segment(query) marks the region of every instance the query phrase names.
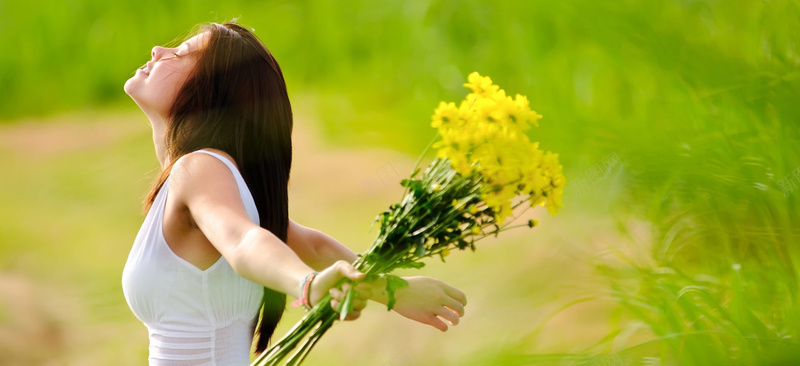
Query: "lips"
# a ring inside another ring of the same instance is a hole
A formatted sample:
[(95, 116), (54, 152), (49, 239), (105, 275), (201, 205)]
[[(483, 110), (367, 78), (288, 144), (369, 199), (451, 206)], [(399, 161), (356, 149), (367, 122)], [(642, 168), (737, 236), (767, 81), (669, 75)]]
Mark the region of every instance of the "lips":
[(150, 70), (151, 62), (147, 62), (146, 64), (139, 68), (145, 75), (149, 76), (151, 69)]

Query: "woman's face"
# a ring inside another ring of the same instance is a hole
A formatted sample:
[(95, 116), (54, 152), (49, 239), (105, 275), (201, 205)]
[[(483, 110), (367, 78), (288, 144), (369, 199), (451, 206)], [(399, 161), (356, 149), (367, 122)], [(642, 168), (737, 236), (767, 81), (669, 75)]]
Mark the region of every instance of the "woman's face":
[(166, 48), (157, 46), (152, 49), (151, 55), (152, 59), (141, 68), (137, 70), (134, 76), (127, 80), (124, 86), (125, 91), (148, 116), (154, 116), (165, 118), (179, 91), (198, 61), (199, 51), (205, 46), (207, 33), (203, 32), (187, 40), (175, 48)]

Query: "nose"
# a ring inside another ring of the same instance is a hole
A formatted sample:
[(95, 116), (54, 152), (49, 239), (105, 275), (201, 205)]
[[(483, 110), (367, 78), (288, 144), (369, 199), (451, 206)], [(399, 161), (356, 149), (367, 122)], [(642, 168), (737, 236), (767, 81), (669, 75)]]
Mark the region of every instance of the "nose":
[(152, 59), (158, 59), (163, 54), (164, 48), (159, 46), (154, 46), (151, 52)]

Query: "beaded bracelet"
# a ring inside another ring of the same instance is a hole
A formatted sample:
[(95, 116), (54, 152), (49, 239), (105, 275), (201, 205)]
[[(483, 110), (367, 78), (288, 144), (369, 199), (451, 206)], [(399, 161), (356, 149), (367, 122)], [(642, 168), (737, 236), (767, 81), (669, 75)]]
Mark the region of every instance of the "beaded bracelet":
[(315, 271), (308, 274), (304, 279), (301, 289), (301, 297), (290, 304), (294, 307), (296, 307), (302, 304), (307, 311), (311, 309), (312, 307), (310, 303), (310, 297), (311, 283), (318, 273)]

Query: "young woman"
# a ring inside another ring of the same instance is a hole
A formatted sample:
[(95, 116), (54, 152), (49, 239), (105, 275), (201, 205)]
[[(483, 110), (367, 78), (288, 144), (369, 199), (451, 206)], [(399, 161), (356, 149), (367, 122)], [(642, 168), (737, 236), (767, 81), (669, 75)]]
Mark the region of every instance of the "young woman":
[[(285, 308), (286, 294), (305, 299), (313, 306), (328, 292), (332, 295), (331, 307), (337, 308), (344, 293), (332, 286), (343, 277), (358, 280), (365, 276), (350, 265), (357, 257), (352, 251), (324, 233), (297, 224), (288, 217), (288, 185), (292, 155), (292, 113), (281, 69), (266, 47), (248, 30), (232, 22), (202, 26), (199, 32), (175, 48), (153, 47), (152, 58), (125, 83), (124, 89), (150, 120), (156, 154), (162, 169), (145, 201), (147, 214), (123, 271), (123, 291), (132, 312), (148, 327), (150, 342), (149, 365), (248, 365), (251, 343), (256, 336), (256, 353), (265, 350)], [(462, 292), (434, 278), (418, 276), (406, 278), (411, 286), (398, 290), (395, 311), (406, 317), (447, 331), (445, 320), (455, 326), (464, 313), (465, 297)], [(385, 304), (384, 284), (361, 282), (356, 288), (359, 294), (349, 321), (357, 318), (369, 299)], [(301, 291), (309, 279), (309, 291)]]

